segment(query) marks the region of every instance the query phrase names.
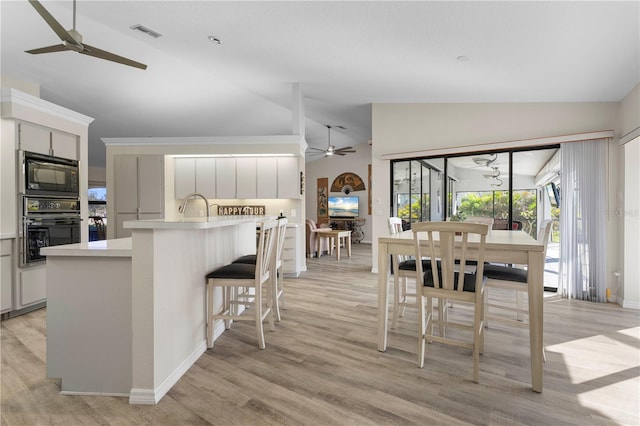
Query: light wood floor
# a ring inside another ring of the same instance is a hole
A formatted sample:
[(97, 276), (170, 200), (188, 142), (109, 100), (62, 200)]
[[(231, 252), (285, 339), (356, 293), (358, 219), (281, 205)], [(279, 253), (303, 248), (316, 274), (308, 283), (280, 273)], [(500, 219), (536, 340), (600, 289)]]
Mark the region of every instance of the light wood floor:
[[(59, 395), (59, 380), (46, 378), (46, 309), (1, 322), (1, 425), (181, 425), (192, 424), (237, 425), (276, 424), (280, 425), (485, 424), (524, 424), (573, 425), (638, 424), (640, 376), (639, 313), (616, 305), (554, 300), (545, 301), (545, 341), (547, 361), (544, 367), (544, 393), (531, 392), (528, 331), (495, 324), (487, 330), (485, 352), (480, 361), (480, 384), (473, 384), (471, 352), (437, 344), (428, 345), (425, 368), (416, 368), (415, 313), (409, 309), (396, 329), (389, 332), (389, 348), (384, 354), (376, 350), (376, 275), (370, 273), (370, 245), (354, 245), (354, 256), (337, 262), (332, 256), (308, 260), (308, 271), (297, 279), (286, 279), (286, 308), (275, 332), (266, 332), (267, 350), (258, 350), (252, 323), (236, 323), (209, 349), (156, 406), (130, 406), (126, 398), (69, 396)], [(450, 315), (469, 315), (465, 305), (455, 305)]]

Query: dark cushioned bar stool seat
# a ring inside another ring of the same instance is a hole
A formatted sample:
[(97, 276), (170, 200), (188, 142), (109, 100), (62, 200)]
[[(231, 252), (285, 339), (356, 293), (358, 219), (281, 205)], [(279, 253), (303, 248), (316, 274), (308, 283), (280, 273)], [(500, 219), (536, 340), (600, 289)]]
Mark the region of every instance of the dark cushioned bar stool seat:
[(253, 264), (255, 265), (257, 259), (257, 255), (245, 255), (240, 257), (233, 261), (233, 264)]

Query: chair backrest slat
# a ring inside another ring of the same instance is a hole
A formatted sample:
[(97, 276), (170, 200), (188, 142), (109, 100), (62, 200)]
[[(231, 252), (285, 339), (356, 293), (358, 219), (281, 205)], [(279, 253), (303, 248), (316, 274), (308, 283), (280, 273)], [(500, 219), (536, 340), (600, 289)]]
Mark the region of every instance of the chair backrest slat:
[(267, 280), (270, 276), (272, 264), (271, 260), (275, 244), (277, 229), (277, 221), (266, 221), (259, 224), (260, 230), (257, 254), (256, 271), (256, 278), (261, 283)]

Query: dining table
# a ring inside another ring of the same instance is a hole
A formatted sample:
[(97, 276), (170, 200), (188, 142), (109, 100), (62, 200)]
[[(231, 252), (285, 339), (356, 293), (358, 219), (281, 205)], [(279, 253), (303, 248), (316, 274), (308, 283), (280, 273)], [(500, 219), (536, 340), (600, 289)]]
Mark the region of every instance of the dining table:
[[(537, 392), (542, 392), (543, 384), (543, 340), (544, 256), (544, 244), (540, 242), (522, 230), (489, 230), (485, 244), (485, 262), (489, 262), (526, 265), (528, 272), (527, 276), (531, 370), (532, 391)], [(399, 233), (378, 238), (378, 351), (386, 351), (387, 346), (388, 308), (388, 291), (390, 268), (390, 256), (395, 254), (411, 256), (415, 254), (413, 235), (411, 229)], [(479, 242), (479, 238), (474, 239), (470, 235), (468, 245), (468, 255), (470, 259), (477, 258)], [(438, 251), (438, 234), (434, 233), (434, 245)]]

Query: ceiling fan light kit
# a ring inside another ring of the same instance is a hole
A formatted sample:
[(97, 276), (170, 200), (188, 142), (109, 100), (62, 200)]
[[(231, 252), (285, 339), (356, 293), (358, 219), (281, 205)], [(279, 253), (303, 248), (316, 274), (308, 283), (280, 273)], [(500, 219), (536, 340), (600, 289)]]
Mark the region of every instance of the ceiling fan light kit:
[(29, 2), (61, 40), (62, 44), (27, 50), (26, 53), (37, 54), (57, 52), (69, 50), (90, 56), (145, 70), (147, 65), (112, 53), (89, 45), (84, 43), (81, 34), (76, 31), (76, 0), (73, 1), (73, 28), (70, 30), (65, 30), (63, 26), (49, 13), (39, 1), (35, 0), (29, 0)]
[(335, 146), (331, 144), (331, 128), (337, 128), (342, 130), (346, 130), (346, 127), (338, 125), (333, 126), (331, 125), (324, 125), (328, 130), (328, 146), (326, 150), (311, 147), (308, 149), (315, 151), (319, 154), (319, 153), (323, 153), (325, 157), (336, 155), (343, 156), (349, 153), (354, 153), (357, 151), (350, 146), (342, 148), (335, 148)]

